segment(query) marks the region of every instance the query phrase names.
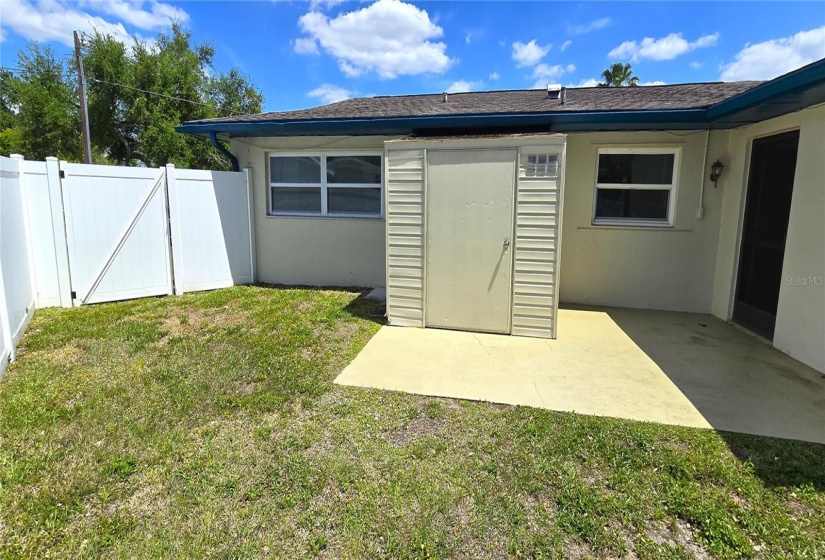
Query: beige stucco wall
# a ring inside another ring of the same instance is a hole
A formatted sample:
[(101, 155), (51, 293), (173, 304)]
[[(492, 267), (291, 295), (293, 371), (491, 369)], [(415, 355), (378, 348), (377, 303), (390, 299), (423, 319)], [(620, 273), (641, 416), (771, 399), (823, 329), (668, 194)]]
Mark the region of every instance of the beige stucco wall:
[(320, 218), (268, 216), (268, 173), (267, 152), (276, 151), (371, 149), (383, 151), (384, 137), (296, 137), (292, 138), (239, 138), (231, 140), (231, 149), (242, 167), (251, 167), (256, 238), (257, 280), (266, 283), (370, 287), (385, 286), (385, 219)]
[[(714, 188), (707, 176), (706, 167), (722, 154), (727, 145), (724, 139), (711, 134), (706, 166), (702, 167), (707, 133), (703, 131), (679, 131), (675, 132), (622, 132), (569, 134), (567, 148), (567, 161), (560, 276), (560, 296), (562, 302), (708, 313), (711, 307), (722, 198), (722, 191)], [(601, 147), (618, 147), (631, 145), (668, 146), (681, 147), (681, 153), (673, 228), (613, 227), (591, 225), (594, 199), (597, 150)], [(697, 218), (701, 185), (704, 181), (704, 217)]]
[(820, 371), (825, 372), (825, 266), (825, 158), (825, 106), (819, 106), (732, 131), (728, 135), (725, 172), (719, 184), (724, 196), (712, 309), (713, 314), (723, 319), (731, 317), (737, 264), (751, 141), (757, 137), (800, 128), (800, 139), (778, 308), (774, 346)]

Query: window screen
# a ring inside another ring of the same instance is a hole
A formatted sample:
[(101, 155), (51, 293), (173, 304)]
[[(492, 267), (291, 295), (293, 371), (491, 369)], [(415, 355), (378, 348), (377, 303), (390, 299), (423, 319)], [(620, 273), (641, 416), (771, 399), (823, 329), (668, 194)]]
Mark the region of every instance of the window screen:
[(270, 157), (270, 174), (272, 183), (285, 183), (289, 184), (304, 183), (321, 183), (321, 168), (320, 157), (316, 156), (306, 157), (303, 156), (299, 157)]
[(307, 155), (270, 155), (270, 214), (291, 214), (331, 216), (380, 217), (382, 208), (382, 155), (334, 154), (321, 154)]
[(657, 185), (668, 185), (672, 184), (675, 154), (599, 154), (599, 169), (597, 183), (602, 184), (634, 184)]
[(646, 153), (640, 149), (630, 151), (610, 150), (599, 151), (594, 216), (594, 223), (609, 223), (635, 225), (671, 225), (677, 155), (677, 150), (669, 151), (657, 150)]

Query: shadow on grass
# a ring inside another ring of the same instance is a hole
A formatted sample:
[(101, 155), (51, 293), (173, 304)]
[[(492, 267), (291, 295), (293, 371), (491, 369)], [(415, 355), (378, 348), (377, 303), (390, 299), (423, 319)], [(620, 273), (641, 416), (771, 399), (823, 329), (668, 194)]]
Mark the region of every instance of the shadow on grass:
[(741, 461), (751, 463), (755, 475), (759, 477), (767, 487), (795, 488), (810, 484), (817, 491), (825, 491), (825, 445), (798, 441), (729, 432), (717, 432), (725, 441), (732, 454)]
[(295, 289), (310, 290), (332, 290), (345, 292), (358, 293), (358, 296), (343, 308), (344, 311), (353, 316), (382, 325), (386, 325), (386, 301), (367, 298), (367, 296), (372, 290), (372, 288), (337, 286), (321, 286), (303, 285), (297, 284), (293, 285), (260, 283), (254, 285), (257, 287), (275, 290), (291, 290)]
[(361, 290), (360, 295), (349, 303), (343, 310), (348, 313), (359, 318), (373, 322), (382, 325), (386, 325), (386, 303), (382, 300), (369, 299), (367, 296), (371, 291), (371, 289)]

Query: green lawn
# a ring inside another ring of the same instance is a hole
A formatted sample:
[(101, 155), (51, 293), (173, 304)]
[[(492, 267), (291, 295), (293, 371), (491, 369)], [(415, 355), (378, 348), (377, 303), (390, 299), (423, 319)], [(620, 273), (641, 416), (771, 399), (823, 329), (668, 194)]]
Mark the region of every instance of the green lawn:
[(331, 382), (380, 326), (371, 316), (375, 306), (353, 292), (241, 287), (207, 293), (37, 312), (20, 347), (19, 358), (0, 383), (0, 557), (354, 557), (418, 558), (441, 557), (793, 557), (823, 558), (825, 548), (825, 446), (487, 404), (338, 387)]

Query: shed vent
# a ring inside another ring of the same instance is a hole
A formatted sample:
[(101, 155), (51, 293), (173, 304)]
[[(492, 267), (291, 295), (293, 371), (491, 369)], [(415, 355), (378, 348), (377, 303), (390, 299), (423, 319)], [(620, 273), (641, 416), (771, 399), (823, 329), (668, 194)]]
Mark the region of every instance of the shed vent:
[(563, 88), (561, 84), (547, 84), (547, 99), (560, 99)]

